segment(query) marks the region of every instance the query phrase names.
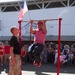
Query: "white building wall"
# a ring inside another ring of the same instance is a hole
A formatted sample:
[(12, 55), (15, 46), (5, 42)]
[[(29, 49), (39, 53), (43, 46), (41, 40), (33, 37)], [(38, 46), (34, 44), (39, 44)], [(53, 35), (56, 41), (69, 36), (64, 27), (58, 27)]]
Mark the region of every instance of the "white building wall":
[(18, 26), (18, 20), (17, 15), (18, 17), (18, 12), (4, 12), (2, 13), (1, 11), (0, 15), (1, 25), (0, 36), (10, 36), (11, 35), (10, 30), (11, 27), (14, 26)]
[[(63, 18), (62, 19), (62, 27), (61, 34), (64, 35), (75, 35), (75, 7), (64, 7), (62, 8), (55, 8), (45, 9), (35, 10), (31, 10), (25, 13), (27, 14), (24, 15), (24, 19), (22, 20), (31, 20), (29, 19), (34, 20), (49, 19)], [(18, 16), (19, 12), (0, 12), (0, 16), (1, 24), (0, 36), (11, 36), (10, 29), (11, 27), (16, 25), (17, 27), (18, 25)], [(47, 27), (47, 31), (48, 31), (47, 35), (58, 35), (58, 21), (50, 21), (46, 23)], [(25, 31), (24, 26), (24, 25), (28, 23), (22, 23), (22, 25), (23, 35), (26, 36), (30, 34), (28, 33), (27, 35), (26, 31), (30, 31), (29, 30), (29, 27), (28, 30), (26, 29)]]

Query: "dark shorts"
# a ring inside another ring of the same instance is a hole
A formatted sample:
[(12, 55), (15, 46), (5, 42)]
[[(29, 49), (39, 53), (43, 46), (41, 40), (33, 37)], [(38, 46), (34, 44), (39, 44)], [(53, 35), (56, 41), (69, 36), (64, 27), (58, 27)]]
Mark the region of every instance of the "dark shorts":
[(32, 46), (30, 51), (29, 54), (30, 58), (31, 58), (37, 62), (40, 62), (40, 57), (42, 50), (43, 52), (44, 45), (42, 44), (36, 43), (38, 44), (33, 44), (33, 46)]

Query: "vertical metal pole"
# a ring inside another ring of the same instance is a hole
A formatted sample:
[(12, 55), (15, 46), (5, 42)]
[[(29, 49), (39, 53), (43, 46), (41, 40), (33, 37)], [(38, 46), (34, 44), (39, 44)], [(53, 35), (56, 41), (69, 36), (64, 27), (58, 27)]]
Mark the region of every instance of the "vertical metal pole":
[(59, 75), (60, 71), (60, 43), (61, 31), (61, 22), (62, 18), (59, 18), (58, 31), (58, 56), (57, 69), (57, 75)]
[[(21, 28), (21, 21), (18, 21), (19, 25), (19, 40), (21, 46), (22, 44), (22, 39)], [(20, 75), (22, 75), (22, 71), (21, 69)], [(22, 68), (22, 63), (21, 66)]]
[(19, 35), (19, 40), (21, 46), (22, 44), (22, 39), (21, 28), (21, 21), (18, 21), (19, 25), (19, 32), (20, 30)]
[(30, 34), (30, 46), (31, 44), (31, 32)]

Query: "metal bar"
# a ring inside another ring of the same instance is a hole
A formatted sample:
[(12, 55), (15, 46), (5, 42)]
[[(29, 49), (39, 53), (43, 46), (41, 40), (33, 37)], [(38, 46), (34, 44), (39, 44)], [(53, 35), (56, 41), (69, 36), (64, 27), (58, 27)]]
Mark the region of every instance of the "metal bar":
[(67, 3), (67, 7), (71, 6), (70, 5), (70, 0), (68, 0)]
[(67, 6), (61, 1), (60, 1), (65, 8)]
[(70, 5), (71, 7), (75, 2), (75, 1)]
[(44, 7), (46, 8), (52, 3), (50, 2)]
[[(59, 20), (59, 18), (57, 19), (50, 19), (38, 20), (32, 20), (36, 22), (39, 21), (44, 21), (44, 20), (48, 21)], [(21, 21), (24, 22), (30, 22), (30, 20), (26, 21)]]

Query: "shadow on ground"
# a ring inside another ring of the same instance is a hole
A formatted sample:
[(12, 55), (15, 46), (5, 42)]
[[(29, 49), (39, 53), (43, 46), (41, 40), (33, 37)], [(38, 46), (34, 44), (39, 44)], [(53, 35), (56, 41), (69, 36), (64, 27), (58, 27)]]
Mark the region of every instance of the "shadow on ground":
[[(57, 71), (57, 67), (53, 64), (44, 64), (40, 67), (39, 68), (34, 66), (33, 64), (26, 64), (22, 66), (22, 70), (25, 71), (23, 70), (28, 71), (35, 71), (35, 74), (38, 75), (45, 75), (47, 74), (42, 74), (42, 72), (47, 72), (56, 73)], [(64, 66), (60, 67), (60, 73), (64, 73), (75, 74), (75, 66)]]
[[(42, 64), (42, 66), (38, 68), (38, 67), (35, 67), (33, 64), (26, 63), (25, 65), (22, 65), (22, 71), (31, 71), (31, 72), (35, 72), (35, 75), (48, 75), (48, 74), (45, 74), (43, 72), (48, 72), (48, 73), (57, 73), (57, 67), (54, 64)], [(65, 74), (68, 73), (68, 74), (75, 74), (75, 66), (64, 66), (60, 68), (60, 73), (65, 73)], [(0, 65), (0, 75), (2, 71), (5, 71), (5, 73), (8, 73), (9, 72), (9, 65), (4, 65), (2, 66)], [(49, 75), (51, 75), (49, 74)]]

